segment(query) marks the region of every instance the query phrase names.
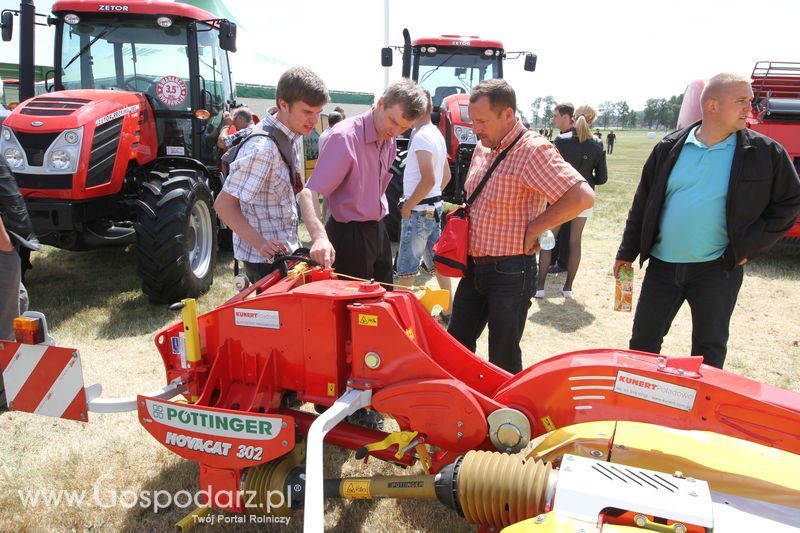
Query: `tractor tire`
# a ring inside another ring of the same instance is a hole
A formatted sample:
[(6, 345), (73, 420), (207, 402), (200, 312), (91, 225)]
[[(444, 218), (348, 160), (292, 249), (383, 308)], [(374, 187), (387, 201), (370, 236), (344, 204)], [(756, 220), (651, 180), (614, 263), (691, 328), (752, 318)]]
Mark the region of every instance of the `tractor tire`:
[(399, 149), (396, 157), (390, 169), (392, 177), (385, 193), (388, 205), (388, 213), (383, 220), (391, 242), (398, 243), (400, 239), (401, 227), (401, 216), (398, 203), (403, 194), (403, 175), (405, 167), (405, 160), (407, 156), (407, 147)]
[(137, 272), (142, 281), (142, 290), (153, 303), (173, 303), (188, 297), (195, 297), (207, 291), (212, 284), (217, 250), (217, 223), (210, 191), (197, 172), (187, 169), (174, 169), (167, 172), (151, 172), (148, 181), (143, 184), (140, 198), (137, 202), (138, 215), (135, 227), (137, 239), (136, 252), (138, 263)]

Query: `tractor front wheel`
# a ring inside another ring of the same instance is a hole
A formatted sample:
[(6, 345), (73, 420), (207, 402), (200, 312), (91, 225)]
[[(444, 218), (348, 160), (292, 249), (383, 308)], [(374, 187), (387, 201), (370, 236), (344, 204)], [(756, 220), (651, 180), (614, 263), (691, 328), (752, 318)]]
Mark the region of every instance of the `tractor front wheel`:
[(143, 184), (141, 196), (137, 203), (138, 213), (136, 226), (138, 267), (137, 271), (142, 280), (142, 290), (153, 303), (173, 303), (187, 297), (195, 297), (207, 291), (213, 282), (213, 272), (216, 258), (218, 229), (210, 190), (194, 170), (176, 169), (168, 172), (151, 172), (149, 180)]

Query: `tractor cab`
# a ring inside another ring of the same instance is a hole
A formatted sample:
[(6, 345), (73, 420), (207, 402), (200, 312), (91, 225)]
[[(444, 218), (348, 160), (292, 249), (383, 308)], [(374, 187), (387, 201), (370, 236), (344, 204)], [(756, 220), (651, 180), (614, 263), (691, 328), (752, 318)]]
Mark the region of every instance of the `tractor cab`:
[[(500, 41), (482, 39), (476, 36), (443, 35), (439, 37), (411, 39), (407, 28), (403, 31), (404, 43), (403, 47), (386, 47), (381, 50), (381, 62), (384, 67), (393, 66), (392, 48), (402, 50), (402, 75), (415, 81), (431, 94), (433, 108), (432, 121), (440, 130), (445, 140), (452, 179), (441, 195), (445, 200), (455, 203), (461, 203), (465, 200), (464, 185), (474, 149), (477, 141), (468, 112), (469, 95), (473, 87), (487, 79), (503, 79), (504, 60), (525, 57), (524, 70), (534, 72), (536, 65), (536, 56), (528, 52), (507, 52)], [(405, 135), (398, 138), (398, 158), (392, 168), (394, 174), (393, 181), (386, 193), (390, 208), (390, 215), (387, 226), (391, 238), (399, 237), (399, 211), (393, 207), (402, 192), (402, 170), (409, 140)]]
[(222, 27), (203, 13), (188, 13), (192, 8), (169, 14), (132, 13), (130, 9), (123, 12), (78, 12), (71, 9), (73, 2), (59, 2), (54, 7), (56, 18), (55, 90), (101, 90), (134, 92), (143, 94), (152, 110), (157, 134), (158, 156), (184, 156), (196, 159), (209, 166), (214, 166), (216, 139), (212, 138), (222, 119), (222, 113), (235, 99), (226, 47), (232, 51), (236, 45), (219, 32), (225, 32), (230, 26)]

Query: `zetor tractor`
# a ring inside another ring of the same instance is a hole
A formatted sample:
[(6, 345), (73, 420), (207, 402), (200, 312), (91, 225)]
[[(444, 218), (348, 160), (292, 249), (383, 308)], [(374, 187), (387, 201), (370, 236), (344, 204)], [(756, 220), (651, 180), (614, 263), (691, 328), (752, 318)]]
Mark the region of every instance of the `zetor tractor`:
[[(411, 41), (409, 32), (406, 28), (403, 32), (404, 46), (395, 48), (403, 51), (402, 76), (413, 80), (429, 91), (432, 97), (433, 109), (432, 122), (437, 125), (445, 139), (452, 178), (442, 195), (445, 200), (454, 203), (461, 203), (465, 200), (464, 185), (474, 149), (477, 142), (468, 113), (469, 94), (473, 87), (482, 81), (489, 79), (503, 78), (503, 64), (505, 59), (515, 59), (525, 54), (524, 70), (534, 72), (536, 65), (536, 55), (525, 52), (506, 52), (501, 41), (483, 40), (476, 36), (445, 35), (432, 38), (421, 38)], [(397, 139), (398, 155), (392, 167), (393, 179), (386, 193), (390, 211), (385, 223), (393, 241), (399, 239), (399, 211), (396, 204), (402, 195), (402, 178), (409, 140), (406, 135)], [(382, 67), (392, 66), (392, 47), (382, 48)]]
[[(793, 161), (796, 169), (800, 174), (800, 62), (758, 61), (755, 66), (751, 75), (754, 97), (747, 127), (777, 141), (786, 149)], [(686, 127), (702, 118), (700, 97), (708, 80), (692, 80), (685, 91), (678, 122), (678, 128)], [(784, 236), (784, 241), (796, 243), (800, 242), (800, 216), (795, 224)]]
[[(39, 241), (66, 250), (84, 250), (135, 243), (143, 292), (154, 302), (172, 302), (207, 291), (213, 281), (218, 225), (213, 206), (214, 195), (221, 189), (222, 179), (217, 169), (216, 132), (224, 110), (235, 101), (227, 52), (235, 51), (236, 25), (200, 9), (174, 2), (130, 0), (109, 5), (70, 0), (54, 2), (49, 23), (55, 25), (54, 77), (47, 76), (48, 93), (21, 102), (4, 122), (0, 136), (0, 151), (9, 165), (25, 198)], [(4, 28), (10, 28), (12, 12), (3, 13)], [(10, 31), (4, 30), (4, 40), (10, 39)]]

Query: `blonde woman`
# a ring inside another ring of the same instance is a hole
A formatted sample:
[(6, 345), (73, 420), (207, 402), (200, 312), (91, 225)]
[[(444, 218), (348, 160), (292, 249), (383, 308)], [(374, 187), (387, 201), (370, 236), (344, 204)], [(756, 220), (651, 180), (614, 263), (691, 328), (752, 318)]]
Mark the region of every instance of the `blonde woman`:
[[(597, 109), (585, 104), (578, 107), (574, 113), (574, 128), (558, 136), (553, 143), (566, 161), (579, 171), (593, 189), (598, 185), (604, 184), (608, 180), (605, 152), (601, 141), (597, 140), (590, 129), (597, 116)], [(573, 284), (581, 260), (581, 236), (587, 220), (592, 214), (592, 207), (578, 215), (570, 224), (569, 257), (567, 269), (567, 277), (561, 292), (563, 297), (569, 299), (573, 298)], [(551, 251), (541, 250), (539, 260), (539, 268), (536, 298), (543, 298), (545, 281), (551, 260)], [(553, 228), (553, 233), (557, 235), (560, 227)]]

